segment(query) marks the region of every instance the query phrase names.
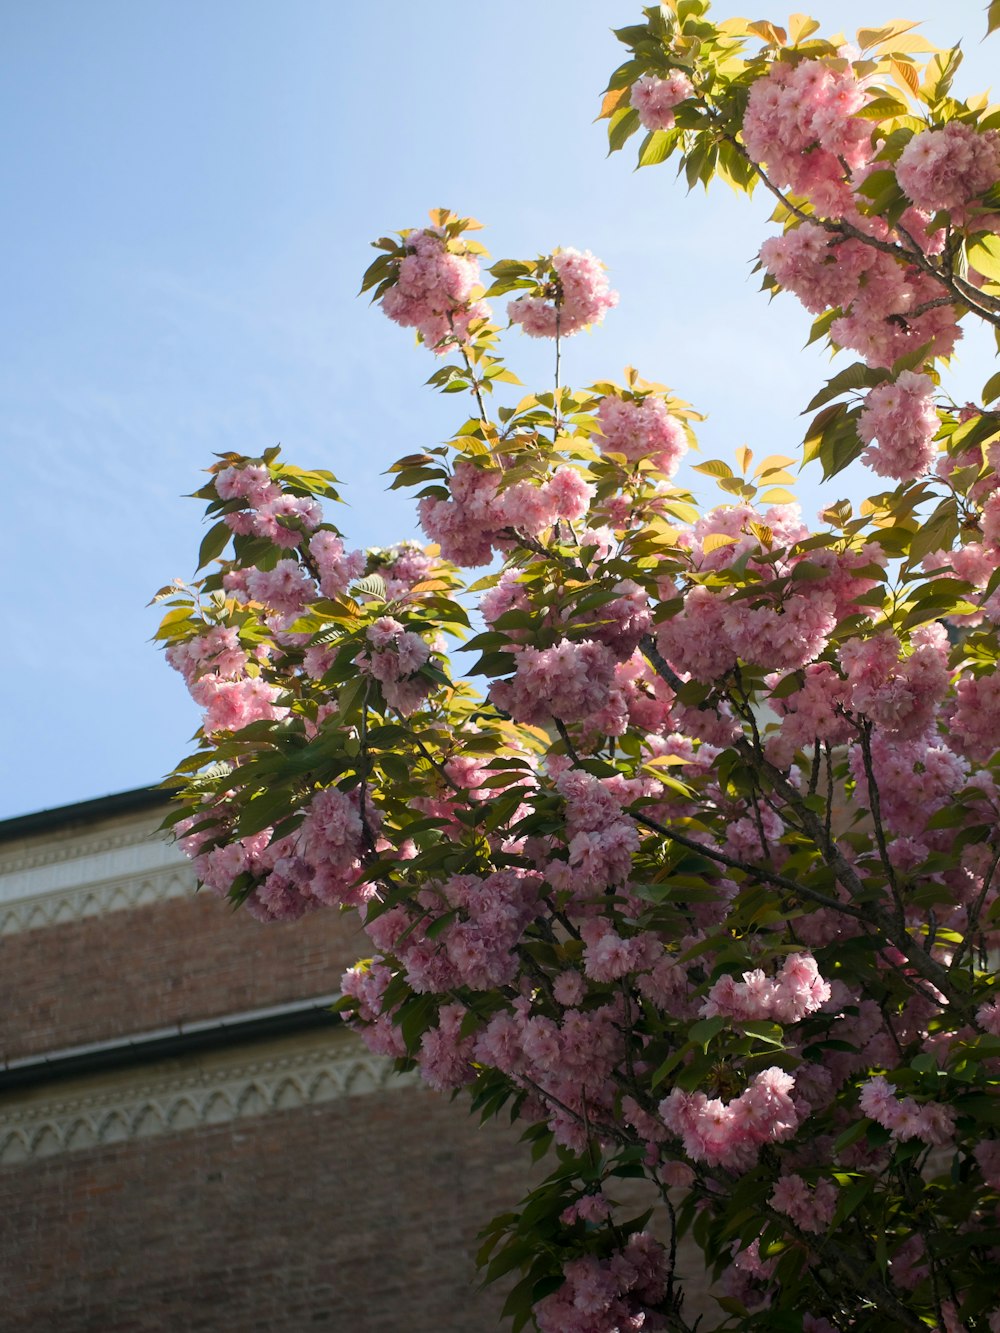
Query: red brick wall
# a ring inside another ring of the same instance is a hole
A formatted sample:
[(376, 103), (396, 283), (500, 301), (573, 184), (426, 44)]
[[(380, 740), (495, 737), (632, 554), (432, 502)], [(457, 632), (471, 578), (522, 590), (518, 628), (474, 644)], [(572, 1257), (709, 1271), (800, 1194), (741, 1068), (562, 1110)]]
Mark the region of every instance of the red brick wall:
[(489, 1217), (516, 1202), (526, 1182), (525, 1155), (500, 1123), (481, 1128), (461, 1105), (412, 1087), (84, 1152), (80, 1151), (0, 1170), (0, 1226), (4, 1298), (0, 1328), (41, 1333), (279, 1332), (320, 1329), (349, 1333), (486, 1333), (497, 1326), (500, 1298), (474, 1293), (474, 1234)]
[(0, 1058), (11, 1059), (29, 1054), (325, 994), (338, 990), (343, 970), (372, 949), (353, 918), (330, 909), (318, 911), (297, 922), (263, 925), (206, 893), (0, 937), (0, 1014), (8, 1016), (0, 1025)]
[[(73, 1151), (0, 1170), (0, 1329), (40, 1333), (249, 1333), (325, 1329), (355, 1333), (487, 1333), (497, 1327), (500, 1297), (475, 1294), (474, 1234), (492, 1215), (515, 1205), (530, 1182), (527, 1154), (511, 1132), (496, 1124), (483, 1128), (457, 1103), (423, 1090), (390, 1090), (86, 1151)], [(368, 950), (353, 918), (322, 910), (294, 924), (262, 926), (206, 893), (0, 938), (0, 1054), (7, 1059), (336, 991), (343, 969)]]

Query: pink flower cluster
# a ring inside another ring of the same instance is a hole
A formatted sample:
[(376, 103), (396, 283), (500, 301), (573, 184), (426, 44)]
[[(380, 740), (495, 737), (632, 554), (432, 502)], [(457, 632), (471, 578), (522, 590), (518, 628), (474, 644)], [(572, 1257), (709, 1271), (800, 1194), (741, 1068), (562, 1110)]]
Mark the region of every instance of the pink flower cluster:
[(588, 626), (588, 630), (597, 641), (608, 646), (623, 663), (631, 659), (642, 638), (646, 635), (652, 625), (652, 612), (646, 592), (633, 580), (624, 580), (610, 588), (616, 596), (593, 612), (598, 623)]
[(861, 1112), (889, 1131), (894, 1139), (903, 1141), (916, 1137), (931, 1145), (946, 1145), (953, 1137), (956, 1116), (953, 1109), (936, 1102), (929, 1102), (921, 1106), (910, 1096), (898, 1098), (892, 1085), (883, 1076), (874, 1076), (862, 1085), (859, 1100)]
[[(648, 737), (657, 737), (675, 731), (677, 724), (670, 710), (675, 701), (672, 690), (650, 666), (641, 651), (637, 650), (627, 661), (618, 663), (615, 668), (614, 682), (609, 700), (609, 708), (615, 717), (624, 712), (628, 725), (641, 729)], [(602, 734), (618, 734), (614, 726), (605, 726), (601, 723)]]
[(359, 964), (345, 972), (341, 981), (342, 993), (357, 1000), (356, 1017), (362, 1021), (361, 1035), (367, 1047), (375, 1054), (397, 1058), (405, 1056), (406, 1048), (400, 1027), (393, 1020), (393, 1012), (384, 1009), (383, 997), (395, 974), (380, 956), (376, 956), (367, 963)]
[(931, 1274), (925, 1243), (921, 1235), (913, 1234), (906, 1239), (893, 1255), (891, 1261), (891, 1271), (893, 1282), (899, 1287), (905, 1290), (913, 1290)]
[(524, 295), (508, 304), (508, 315), (511, 323), (520, 325), (524, 332), (534, 337), (569, 336), (602, 320), (606, 312), (618, 303), (618, 293), (611, 290), (603, 264), (590, 251), (582, 252), (571, 248), (557, 251), (552, 257), (551, 264), (555, 275), (551, 290), (541, 296)]
[(472, 322), (489, 317), (489, 308), (483, 301), (471, 302), (479, 274), (477, 259), (456, 241), (449, 242), (442, 230), (431, 228), (410, 232), (405, 238), (406, 254), (399, 263), (397, 281), (381, 297), (381, 308), (389, 318), (402, 326), (415, 328), (425, 344), (435, 350), (445, 350), (452, 338), (466, 339)]
[[(768, 528), (772, 535), (772, 545), (785, 549), (810, 535), (808, 527), (802, 522), (800, 508), (796, 503), (771, 507), (762, 514), (746, 503), (720, 506), (703, 514), (691, 529), (681, 533), (680, 543), (690, 549), (694, 566), (701, 571), (729, 567), (745, 556), (752, 556), (759, 551), (761, 538), (753, 530), (755, 526)], [(706, 538), (719, 535), (733, 539), (713, 550), (706, 550)]]
[(838, 1190), (831, 1180), (821, 1179), (812, 1190), (799, 1174), (790, 1173), (780, 1176), (770, 1198), (771, 1207), (789, 1217), (801, 1231), (818, 1234), (826, 1231), (832, 1221), (836, 1208)]
[(795, 1078), (776, 1067), (772, 1067), (756, 1075), (747, 1089), (738, 1097), (727, 1103), (718, 1098), (710, 1099), (702, 1092), (689, 1093), (675, 1087), (660, 1104), (659, 1113), (668, 1130), (682, 1139), (686, 1153), (694, 1160), (736, 1169), (747, 1169), (756, 1159), (758, 1150), (764, 1144), (789, 1138), (799, 1126), (799, 1115), (790, 1097)]
[(686, 593), (682, 609), (658, 628), (658, 643), (661, 653), (679, 670), (689, 673), (695, 680), (712, 681), (733, 668), (739, 659), (756, 664), (769, 671), (801, 668), (815, 659), (825, 648), (838, 619), (836, 598), (820, 584), (813, 583), (803, 592), (789, 594), (778, 602), (768, 600), (756, 605), (747, 600), (717, 594), (697, 583)]
[(725, 598), (716, 595), (706, 587), (696, 584), (685, 595), (682, 609), (660, 625), (657, 634), (659, 652), (678, 670), (687, 673), (695, 679), (707, 682), (714, 680), (731, 670), (737, 664), (737, 654), (728, 639), (724, 624)]
[(640, 1333), (652, 1333), (667, 1326), (653, 1308), (663, 1301), (667, 1291), (666, 1271), (667, 1257), (662, 1245), (647, 1232), (632, 1235), (623, 1248), (604, 1260), (591, 1253), (574, 1259), (564, 1266), (564, 1284), (533, 1307), (540, 1333)]
[(851, 638), (841, 646), (839, 656), (846, 675), (848, 708), (855, 713), (861, 713), (879, 725), (883, 736), (905, 740), (921, 738), (932, 724), (938, 707), (948, 691), (950, 680), (948, 661), (949, 642), (943, 626), (934, 623), (918, 628), (910, 638), (914, 649), (908, 658), (902, 658), (899, 639), (885, 631), (867, 639)]
[[(208, 845), (224, 834), (223, 824), (197, 829), (197, 818), (179, 824), (181, 849), (191, 858), (200, 882), (224, 897), (241, 875), (249, 876), (253, 884), (245, 905), (252, 916), (264, 921), (293, 920), (320, 905), (360, 905), (372, 895), (372, 887), (358, 883), (361, 869), (362, 829), (357, 793), (346, 794), (333, 787), (315, 793), (298, 831), (275, 841), (269, 828), (251, 837)], [(377, 813), (369, 806), (369, 824), (377, 825)]]
[(665, 79), (652, 75), (643, 76), (631, 88), (630, 99), (632, 107), (637, 110), (643, 127), (650, 131), (673, 129), (675, 122), (673, 110), (680, 103), (694, 95), (694, 88), (688, 76), (678, 69), (673, 69)]
[(1000, 491), (994, 491), (987, 499), (984, 505), (981, 520), (984, 544), (991, 548), (1000, 547)]
[[(566, 1008), (559, 1020), (533, 1012), (531, 1000), (523, 996), (514, 1001), (511, 1009), (496, 1012), (476, 1038), (476, 1061), (489, 1065), (542, 1094), (524, 1110), (528, 1118), (547, 1119), (558, 1142), (579, 1149), (587, 1140), (581, 1124), (581, 1114), (588, 1114), (595, 1123), (605, 1114), (611, 1116), (616, 1090), (612, 1075), (624, 1057), (623, 1006), (620, 997), (595, 1009)], [(552, 1101), (542, 1100), (550, 1093)]]
[(977, 1012), (977, 1021), (984, 1031), (1000, 1037), (1000, 1004), (996, 1001), (991, 1001), (980, 1006)]
[[(871, 741), (872, 768), (878, 789), (882, 818), (887, 829), (901, 836), (919, 838), (926, 833), (928, 820), (945, 805), (967, 782), (968, 766), (947, 744), (932, 735), (906, 741), (889, 739), (876, 730)], [(849, 759), (858, 801), (870, 806), (862, 747), (854, 744), (851, 748)]]
[(448, 484), (451, 499), (424, 496), (417, 505), (421, 524), (430, 539), (439, 544), (443, 557), (467, 568), (490, 563), (494, 550), (508, 547), (516, 532), (535, 538), (562, 518), (574, 523), (586, 514), (594, 488), (570, 465), (559, 466), (548, 480), (539, 485), (522, 480), (500, 490), (502, 474), (497, 470), (479, 468), (464, 460), (457, 463)]
[[(624, 816), (620, 800), (596, 777), (570, 769), (556, 778), (556, 789), (567, 804), (568, 863), (553, 861), (546, 871), (553, 888), (568, 889), (582, 897), (613, 884), (624, 884), (632, 867), (632, 858), (639, 848), (639, 835), (633, 822)], [(590, 977), (608, 982), (612, 977), (649, 968), (662, 951), (654, 937), (621, 940), (605, 920), (585, 922), (587, 949), (584, 964)]]
[(309, 545), (309, 553), (319, 574), (320, 589), (324, 597), (335, 599), (343, 595), (351, 584), (364, 575), (366, 560), (364, 552), (359, 550), (347, 552), (340, 537), (330, 529), (323, 529), (312, 536)]
[(427, 678), (418, 674), (430, 659), (430, 648), (420, 635), (406, 629), (404, 625), (392, 617), (384, 616), (376, 620), (365, 633), (371, 650), (360, 655), (356, 660), (360, 670), (380, 683), (386, 704), (404, 716), (409, 716), (418, 708), (430, 692), (432, 685)]
[(296, 547), (303, 541), (304, 535), (316, 529), (322, 521), (322, 508), (312, 496), (299, 497), (285, 493), (272, 479), (268, 468), (264, 465), (252, 464), (244, 467), (233, 466), (221, 470), (215, 477), (215, 487), (220, 500), (245, 500), (247, 508), (224, 514), (224, 520), (236, 535), (255, 535), (284, 548)]
[[(460, 985), (481, 991), (509, 984), (517, 974), (518, 960), (514, 950), (525, 928), (537, 911), (540, 879), (536, 873), (507, 870), (481, 877), (472, 875), (455, 876), (422, 892), (422, 913), (416, 918), (402, 906), (367, 920), (366, 931), (381, 953), (395, 955), (405, 969), (408, 982), (417, 993), (445, 992)], [(458, 917), (434, 940), (425, 931), (439, 915), (454, 911)]]
[(539, 649), (529, 646), (517, 651), (515, 674), (508, 680), (493, 682), (490, 695), (495, 705), (520, 722), (541, 724), (555, 718), (565, 722), (578, 722), (601, 710), (606, 703), (615, 668), (615, 655), (602, 644), (588, 640), (576, 641), (565, 639), (551, 648)]
[[(583, 962), (586, 975), (596, 982), (612, 982), (634, 973), (649, 972), (664, 953), (662, 941), (652, 932), (641, 932), (629, 938), (623, 938), (605, 917), (592, 917), (584, 920), (580, 926), (580, 935), (585, 945)], [(602, 874), (590, 876), (592, 884), (606, 885), (624, 881), (628, 876), (632, 853), (638, 849), (638, 838), (632, 828), (631, 845), (628, 856), (629, 864), (607, 871), (602, 865)]]
[(652, 394), (637, 402), (607, 394), (599, 404), (597, 414), (603, 437), (601, 444), (602, 450), (622, 454), (631, 464), (647, 458), (654, 468), (668, 478), (673, 477), (688, 446), (682, 424), (670, 414), (662, 397)]
[(940, 424), (933, 396), (934, 385), (928, 376), (904, 370), (896, 381), (878, 385), (870, 390), (858, 421), (858, 435), (869, 447), (862, 455), (863, 460), (879, 475), (901, 480), (915, 479), (929, 471), (934, 461), (936, 452), (933, 440)]
[(215, 476), (215, 488), (220, 499), (227, 502), (236, 499), (245, 499), (249, 507), (256, 509), (279, 498), (282, 494), (281, 488), (273, 482), (268, 468), (261, 464), (251, 464), (243, 467), (232, 466), (221, 469)]
[[(780, 718), (780, 731), (767, 737), (767, 754), (770, 761), (781, 767), (789, 767), (797, 750), (810, 750), (818, 739), (833, 746), (844, 744), (852, 734), (851, 722), (843, 715), (848, 687), (832, 666), (824, 661), (806, 665), (801, 675), (801, 687), (794, 693), (779, 698), (772, 695), (768, 703)], [(777, 687), (778, 678), (769, 678), (769, 683)]]
[(248, 676), (235, 680), (228, 680), (209, 674), (200, 677), (189, 686), (194, 701), (205, 710), (202, 729), (206, 735), (214, 735), (222, 731), (235, 732), (255, 721), (276, 719), (286, 715), (287, 709), (276, 704), (276, 700), (281, 696), (281, 690), (258, 676)]
[(386, 585), (386, 596), (389, 601), (404, 600), (409, 597), (415, 586), (433, 578), (436, 560), (415, 543), (404, 542), (383, 553), (384, 563), (380, 564), (378, 572), (382, 575)]
[(870, 250), (861, 240), (849, 239), (832, 244), (830, 234), (815, 223), (804, 222), (779, 236), (767, 238), (761, 246), (760, 257), (763, 266), (780, 285), (794, 293), (810, 313), (819, 314), (828, 308), (849, 307), (859, 291), (859, 280), (873, 263)]
[(981, 196), (1000, 180), (1000, 135), (993, 129), (980, 134), (973, 126), (952, 119), (944, 128), (921, 131), (909, 140), (896, 163), (896, 175), (900, 186), (918, 208), (932, 214), (940, 210), (964, 213), (965, 206)]
[(956, 687), (955, 705), (950, 718), (951, 731), (956, 745), (965, 756), (974, 761), (986, 763), (1000, 746), (1000, 675), (992, 673), (981, 676), (967, 676), (960, 680)]
[[(781, 865), (787, 855), (787, 850), (778, 842), (785, 830), (781, 817), (774, 811), (764, 807), (755, 814), (733, 819), (727, 822), (723, 846), (726, 853), (737, 860), (751, 863), (763, 860), (777, 867)], [(756, 989), (756, 974), (746, 974), (755, 978), (752, 986)], [(724, 982), (722, 994), (727, 993)], [(762, 973), (759, 980), (765, 984)]]
[[(297, 834), (296, 845), (310, 893), (327, 905), (360, 904), (373, 896), (374, 886), (357, 884), (362, 867), (363, 830), (358, 791), (348, 794), (335, 787), (329, 787), (315, 794)], [(370, 825), (376, 822), (376, 815), (369, 803), (365, 814)]]
[(612, 1205), (602, 1193), (585, 1194), (560, 1213), (560, 1220), (564, 1225), (571, 1226), (579, 1221), (598, 1225), (612, 1215)]
[(810, 953), (789, 954), (775, 978), (768, 978), (760, 968), (744, 973), (741, 982), (727, 974), (717, 980), (710, 989), (700, 1011), (705, 1018), (720, 1014), (740, 1021), (770, 1019), (786, 1024), (796, 1023), (820, 1008), (831, 996), (831, 986), (821, 977), (816, 962)]
[(220, 678), (236, 679), (245, 676), (249, 655), (240, 643), (238, 631), (235, 627), (217, 626), (200, 635), (169, 647), (166, 651), (166, 659), (173, 668), (179, 671), (189, 686), (200, 676), (206, 672), (211, 671)]
[(845, 181), (845, 170), (856, 171), (866, 165), (872, 156), (871, 124), (856, 115), (868, 98), (852, 69), (838, 69), (826, 61), (806, 59), (794, 65), (775, 61), (766, 75), (752, 84), (742, 131), (746, 149), (755, 162), (766, 164), (772, 181), (810, 198), (820, 212), (833, 217), (842, 215), (850, 205), (850, 190)]
[(443, 1004), (438, 1011), (438, 1024), (422, 1034), (418, 1063), (422, 1078), (432, 1087), (440, 1091), (450, 1091), (474, 1080), (476, 1071), (473, 1065), (474, 1039), (470, 1036), (462, 1036), (462, 1025), (468, 1013), (463, 1003)]
[(293, 559), (280, 560), (271, 570), (255, 568), (248, 570), (246, 578), (246, 590), (249, 598), (277, 612), (279, 616), (291, 619), (298, 615), (309, 601), (315, 599), (317, 592), (314, 582), (306, 571)]
[[(839, 308), (844, 312), (831, 324), (830, 335), (838, 346), (855, 349), (871, 366), (890, 367), (901, 357), (928, 343), (934, 356), (950, 356), (960, 333), (952, 305), (923, 306), (942, 295), (936, 280), (916, 267), (868, 245), (860, 239), (831, 236), (815, 224), (803, 223), (763, 243), (760, 253), (763, 266), (783, 287), (793, 292), (812, 314)], [(881, 241), (898, 239), (881, 219), (856, 217), (853, 222)]]

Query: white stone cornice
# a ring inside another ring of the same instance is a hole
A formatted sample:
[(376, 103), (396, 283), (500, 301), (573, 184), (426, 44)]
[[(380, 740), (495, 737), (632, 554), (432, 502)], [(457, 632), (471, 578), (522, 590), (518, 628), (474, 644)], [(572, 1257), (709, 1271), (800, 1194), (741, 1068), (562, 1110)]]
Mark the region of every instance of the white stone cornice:
[(210, 1056), (187, 1057), (66, 1085), (57, 1096), (52, 1089), (6, 1096), (0, 1103), (0, 1166), (13, 1166), (38, 1158), (207, 1127), (417, 1083), (416, 1074), (394, 1075), (392, 1060), (369, 1054), (354, 1035), (339, 1031), (269, 1042), (248, 1054), (246, 1048)]
[(141, 906), (194, 892), (197, 883), (189, 863), (174, 843), (158, 832), (156, 820), (144, 813), (121, 816), (95, 827), (77, 825), (46, 835), (35, 834), (0, 846), (0, 936)]
[(0, 936), (8, 935), (123, 910), (134, 909), (173, 898), (193, 896), (198, 882), (188, 863), (174, 859), (160, 867), (10, 899), (5, 901), (0, 897)]
[(52, 860), (30, 864), (25, 860), (0, 861), (0, 901), (8, 902), (59, 890), (66, 890), (121, 877), (139, 875), (168, 866), (174, 867), (186, 865), (186, 860), (178, 849), (144, 827), (139, 835), (101, 845), (93, 840), (82, 840), (59, 849), (65, 854)]
[(171, 844), (169, 837), (158, 832), (158, 822), (132, 816), (123, 818), (98, 830), (91, 831), (77, 827), (66, 830), (58, 830), (45, 835), (34, 834), (0, 849), (0, 876), (51, 865), (85, 856), (95, 855), (127, 847), (154, 842), (169, 848)]

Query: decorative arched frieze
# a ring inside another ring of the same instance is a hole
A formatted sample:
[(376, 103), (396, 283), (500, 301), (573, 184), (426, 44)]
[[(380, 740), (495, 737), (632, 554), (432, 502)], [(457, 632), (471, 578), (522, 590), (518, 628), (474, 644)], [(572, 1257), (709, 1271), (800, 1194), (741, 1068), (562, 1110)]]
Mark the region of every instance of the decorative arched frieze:
[(370, 1055), (352, 1034), (324, 1035), (320, 1038), (272, 1043), (254, 1057), (234, 1062), (230, 1053), (213, 1063), (202, 1056), (158, 1064), (156, 1075), (140, 1069), (128, 1076), (119, 1075), (97, 1089), (92, 1083), (42, 1101), (36, 1092), (22, 1099), (6, 1098), (0, 1106), (0, 1165), (13, 1167), (33, 1159), (192, 1130), (411, 1085), (417, 1081), (416, 1074), (394, 1075), (392, 1060)]

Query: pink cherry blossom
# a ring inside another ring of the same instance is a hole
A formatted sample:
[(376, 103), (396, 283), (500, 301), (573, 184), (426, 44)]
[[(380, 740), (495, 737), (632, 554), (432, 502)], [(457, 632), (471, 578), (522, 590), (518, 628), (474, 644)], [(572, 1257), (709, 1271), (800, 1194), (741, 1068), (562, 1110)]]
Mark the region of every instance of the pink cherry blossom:
[(631, 104), (639, 113), (639, 118), (645, 129), (652, 131), (671, 129), (675, 122), (673, 110), (678, 104), (694, 95), (694, 88), (689, 78), (680, 70), (675, 69), (665, 78), (649, 75), (644, 76), (632, 86), (630, 97)]
[(524, 332), (536, 337), (569, 336), (602, 320), (606, 312), (617, 304), (618, 294), (610, 289), (604, 267), (592, 253), (571, 249), (561, 249), (554, 254), (551, 261), (558, 289), (554, 296), (523, 296), (512, 301), (508, 306), (508, 315), (512, 323), (520, 325)]

